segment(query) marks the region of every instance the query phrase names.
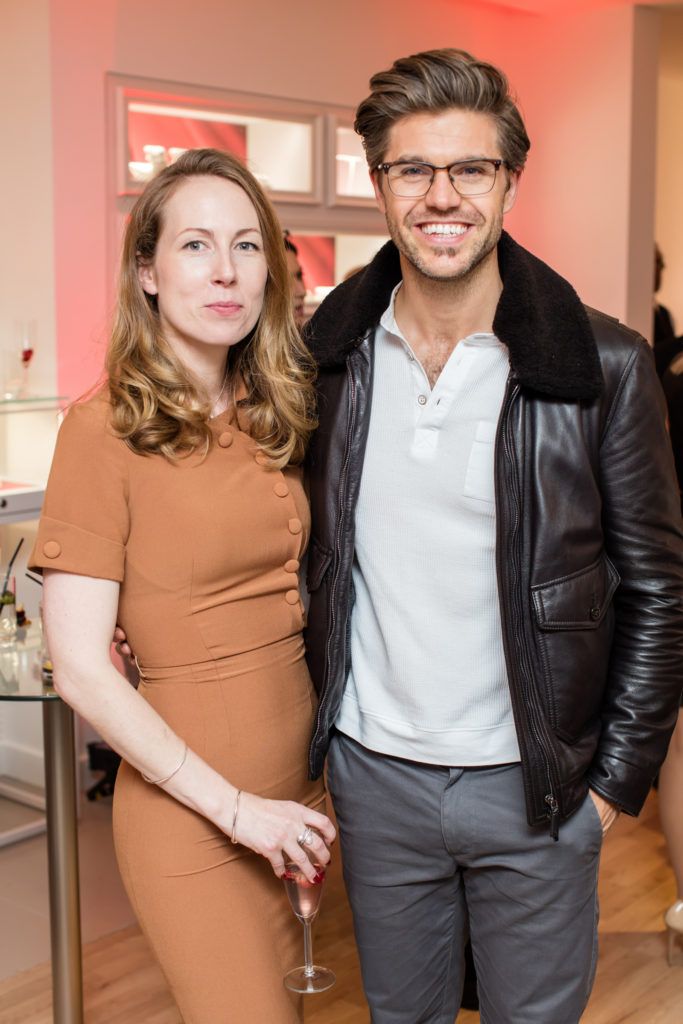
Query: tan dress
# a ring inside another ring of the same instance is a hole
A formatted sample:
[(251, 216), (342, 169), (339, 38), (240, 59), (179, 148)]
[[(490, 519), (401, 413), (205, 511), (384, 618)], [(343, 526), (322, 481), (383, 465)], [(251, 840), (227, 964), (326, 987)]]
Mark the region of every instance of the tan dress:
[[(109, 431), (109, 405), (101, 395), (71, 409), (60, 431), (32, 565), (120, 581), (119, 619), (138, 658), (141, 674), (140, 693), (199, 756), (241, 789), (270, 798), (295, 800), (323, 810), (323, 784), (307, 780), (307, 750), (316, 702), (304, 660), (302, 637), (303, 613), (296, 572), (308, 538), (309, 514), (298, 470), (272, 471), (233, 415), (223, 414), (210, 422), (217, 441), (205, 458), (193, 455), (174, 464), (160, 456), (137, 456)], [(302, 930), (291, 913), (282, 887), (266, 860), (231, 841), (208, 821), (144, 780), (131, 766), (121, 764), (113, 803), (115, 840), (121, 874), (138, 919), (166, 975), (185, 1023), (295, 1024), (300, 1009), (283, 987), (284, 972), (302, 961)]]

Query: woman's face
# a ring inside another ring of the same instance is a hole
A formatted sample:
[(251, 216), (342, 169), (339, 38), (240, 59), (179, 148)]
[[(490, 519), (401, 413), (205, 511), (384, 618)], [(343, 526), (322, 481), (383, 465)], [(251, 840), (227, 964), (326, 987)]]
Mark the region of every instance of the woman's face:
[(195, 176), (182, 182), (168, 200), (163, 210), (162, 225), (153, 261), (138, 270), (142, 287), (149, 295), (156, 295), (163, 335), (178, 356), (192, 361), (192, 354), (208, 346), (226, 349), (243, 339), (256, 324), (262, 308), (267, 277), (267, 269), (262, 236), (256, 211), (249, 197), (238, 185), (217, 176)]

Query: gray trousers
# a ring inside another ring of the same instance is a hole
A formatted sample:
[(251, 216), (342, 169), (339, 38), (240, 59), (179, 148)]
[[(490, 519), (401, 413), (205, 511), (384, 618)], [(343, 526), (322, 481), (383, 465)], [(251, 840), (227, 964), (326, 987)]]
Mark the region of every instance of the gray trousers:
[(328, 756), (328, 782), (339, 824), (345, 880), (352, 909), (364, 985), (373, 1024), (453, 1024), (459, 1008), (463, 979), (463, 951), (469, 930), (477, 972), (482, 1024), (577, 1024), (590, 995), (597, 959), (597, 878), (602, 832), (599, 816), (590, 797), (560, 829), (559, 842), (554, 842), (546, 830), (527, 826), (520, 765), (467, 769), (432, 766), (377, 754), (337, 732)]

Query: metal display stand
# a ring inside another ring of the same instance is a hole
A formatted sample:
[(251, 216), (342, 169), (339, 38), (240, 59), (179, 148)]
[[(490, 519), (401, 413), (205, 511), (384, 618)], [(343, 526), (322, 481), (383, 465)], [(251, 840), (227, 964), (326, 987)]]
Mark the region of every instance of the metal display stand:
[(45, 763), (46, 804), (53, 1004), (53, 1024), (83, 1024), (82, 960), (80, 912), (76, 784), (74, 744), (74, 717), (71, 708), (63, 702), (56, 692), (31, 673), (21, 672), (10, 687), (0, 687), (0, 701), (43, 701), (43, 735)]

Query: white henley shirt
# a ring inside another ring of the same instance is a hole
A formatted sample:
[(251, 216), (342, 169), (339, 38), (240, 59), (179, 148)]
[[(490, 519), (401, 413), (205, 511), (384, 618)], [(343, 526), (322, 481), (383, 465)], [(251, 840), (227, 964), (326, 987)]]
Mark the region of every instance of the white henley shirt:
[(422, 367), (395, 322), (394, 305), (398, 285), (376, 331), (374, 381), (369, 435), (357, 508), (353, 576), (355, 595), (350, 634), (352, 668), (335, 726), (372, 751), (437, 765), (476, 766), (520, 761), (504, 659), (495, 563), (494, 442), (509, 370), (508, 349), (492, 334), (474, 334), (457, 343), (433, 390)]

